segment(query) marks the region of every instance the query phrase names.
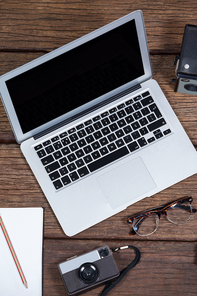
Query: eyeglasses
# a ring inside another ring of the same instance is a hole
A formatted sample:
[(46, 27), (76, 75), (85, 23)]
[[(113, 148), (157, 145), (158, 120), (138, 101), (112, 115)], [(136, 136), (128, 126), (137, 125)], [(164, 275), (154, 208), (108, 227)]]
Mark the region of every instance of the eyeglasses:
[(159, 220), (162, 215), (165, 215), (170, 222), (174, 224), (183, 224), (190, 219), (191, 215), (197, 211), (197, 210), (191, 207), (191, 204), (193, 200), (192, 197), (187, 196), (182, 198), (181, 198), (168, 204), (151, 209), (134, 214), (127, 218), (127, 222), (132, 225), (132, 230), (130, 231), (130, 235), (134, 235), (137, 234), (140, 236), (147, 236), (153, 234), (158, 228), (159, 224)]

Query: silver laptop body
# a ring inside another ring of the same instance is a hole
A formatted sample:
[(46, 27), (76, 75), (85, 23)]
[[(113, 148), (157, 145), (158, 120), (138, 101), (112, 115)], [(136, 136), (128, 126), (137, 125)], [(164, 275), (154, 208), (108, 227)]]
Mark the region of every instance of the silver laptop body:
[(0, 77), (0, 94), (16, 138), (26, 159), (37, 179), (45, 195), (64, 231), (68, 236), (72, 236), (117, 213), (143, 198), (150, 196), (188, 177), (197, 172), (197, 153), (157, 83), (152, 77), (152, 72), (143, 19), (141, 10), (132, 13), (41, 57), (10, 72)]

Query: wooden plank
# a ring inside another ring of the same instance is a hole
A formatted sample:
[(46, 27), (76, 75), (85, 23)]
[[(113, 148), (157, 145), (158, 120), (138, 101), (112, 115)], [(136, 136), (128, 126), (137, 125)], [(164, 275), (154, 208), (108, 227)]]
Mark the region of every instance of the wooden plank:
[[(0, 201), (1, 207), (32, 207), (36, 206), (45, 208), (45, 237), (65, 238), (66, 237), (61, 228), (33, 174), (30, 169), (23, 156), (18, 145), (11, 144), (13, 145), (0, 144)], [(99, 239), (123, 239), (140, 240), (144, 239), (137, 236), (131, 237), (129, 236), (130, 226), (125, 222), (128, 216), (143, 210), (158, 206), (172, 201), (186, 195), (190, 195), (193, 196), (194, 200), (192, 205), (197, 208), (197, 199), (195, 198), (197, 195), (197, 174), (153, 196), (140, 201), (118, 214), (82, 232), (74, 237), (74, 239), (83, 239), (88, 238)], [(184, 224), (177, 226), (171, 223), (164, 217), (161, 218), (159, 229), (155, 234), (151, 236), (151, 240), (171, 240), (196, 241), (197, 233), (197, 228), (193, 227), (197, 222), (197, 213), (192, 215), (191, 220)]]
[(179, 52), (181, 47), (182, 38), (185, 24), (189, 23), (197, 25), (196, 14), (196, 0), (181, 2), (179, 0), (169, 1), (154, 1), (154, 6), (149, 2), (142, 0), (138, 3), (131, 1), (118, 1), (114, 0), (110, 1), (66, 1), (62, 0), (56, 1), (18, 1), (8, 0), (6, 1), (1, 1), (0, 8), (1, 13), (0, 18), (0, 50), (24, 49), (41, 50), (51, 50), (67, 43), (117, 19), (135, 10), (140, 9), (143, 11), (150, 49), (153, 52)]
[[(108, 295), (117, 295), (154, 296), (165, 296), (167, 295), (172, 296), (177, 295), (181, 296), (185, 295), (190, 296), (196, 295), (197, 286), (196, 279), (197, 275), (196, 262), (196, 243), (180, 242), (159, 242), (143, 241), (139, 242), (133, 241), (104, 241), (100, 240), (96, 241), (88, 240), (80, 241), (76, 240), (45, 240), (44, 253), (44, 296), (58, 296), (67, 295), (57, 267), (59, 263), (63, 262), (68, 258), (75, 255), (81, 255), (107, 244), (109, 247), (124, 246), (132, 243), (134, 246), (138, 247), (141, 252), (141, 258), (140, 263), (131, 270), (125, 277)], [(129, 264), (135, 256), (133, 250), (127, 249), (114, 254), (114, 257), (120, 271)], [(82, 294), (85, 295), (100, 295), (103, 286)]]
[[(152, 55), (151, 60), (153, 71), (153, 76), (157, 81), (161, 87), (168, 100), (182, 124), (187, 133), (194, 145), (197, 145), (197, 140), (196, 136), (197, 132), (197, 125), (192, 124), (196, 121), (197, 115), (197, 101), (194, 96), (190, 95), (181, 94), (174, 91), (175, 87), (175, 82), (171, 82), (175, 77), (174, 71), (175, 67), (173, 63), (174, 56), (168, 55)], [(42, 55), (41, 54), (35, 53), (0, 53), (0, 62), (1, 66), (0, 71), (0, 75), (1, 75)], [(0, 142), (14, 141), (14, 137), (3, 106), (0, 100)]]

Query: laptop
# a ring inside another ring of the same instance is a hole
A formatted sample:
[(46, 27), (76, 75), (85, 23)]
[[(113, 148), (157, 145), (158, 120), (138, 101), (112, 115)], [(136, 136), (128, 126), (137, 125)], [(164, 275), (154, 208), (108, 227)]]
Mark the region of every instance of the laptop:
[(105, 26), (12, 71), (0, 77), (0, 94), (16, 138), (27, 161), (39, 183), (65, 234), (72, 236), (121, 211), (140, 200), (156, 193), (188, 177), (197, 172), (197, 156), (196, 151), (156, 81), (152, 79), (152, 72), (142, 12), (135, 11)]

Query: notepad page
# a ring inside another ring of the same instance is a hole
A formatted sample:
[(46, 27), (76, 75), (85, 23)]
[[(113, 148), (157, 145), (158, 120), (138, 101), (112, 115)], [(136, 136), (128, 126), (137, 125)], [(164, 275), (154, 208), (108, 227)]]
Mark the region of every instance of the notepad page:
[(28, 286), (27, 290), (23, 284), (4, 236), (4, 235), (0, 226), (0, 295), (10, 296), (14, 296), (18, 295), (23, 296), (42, 296), (42, 268), (43, 246), (43, 208), (0, 208), (0, 213), (20, 264), (27, 281)]

